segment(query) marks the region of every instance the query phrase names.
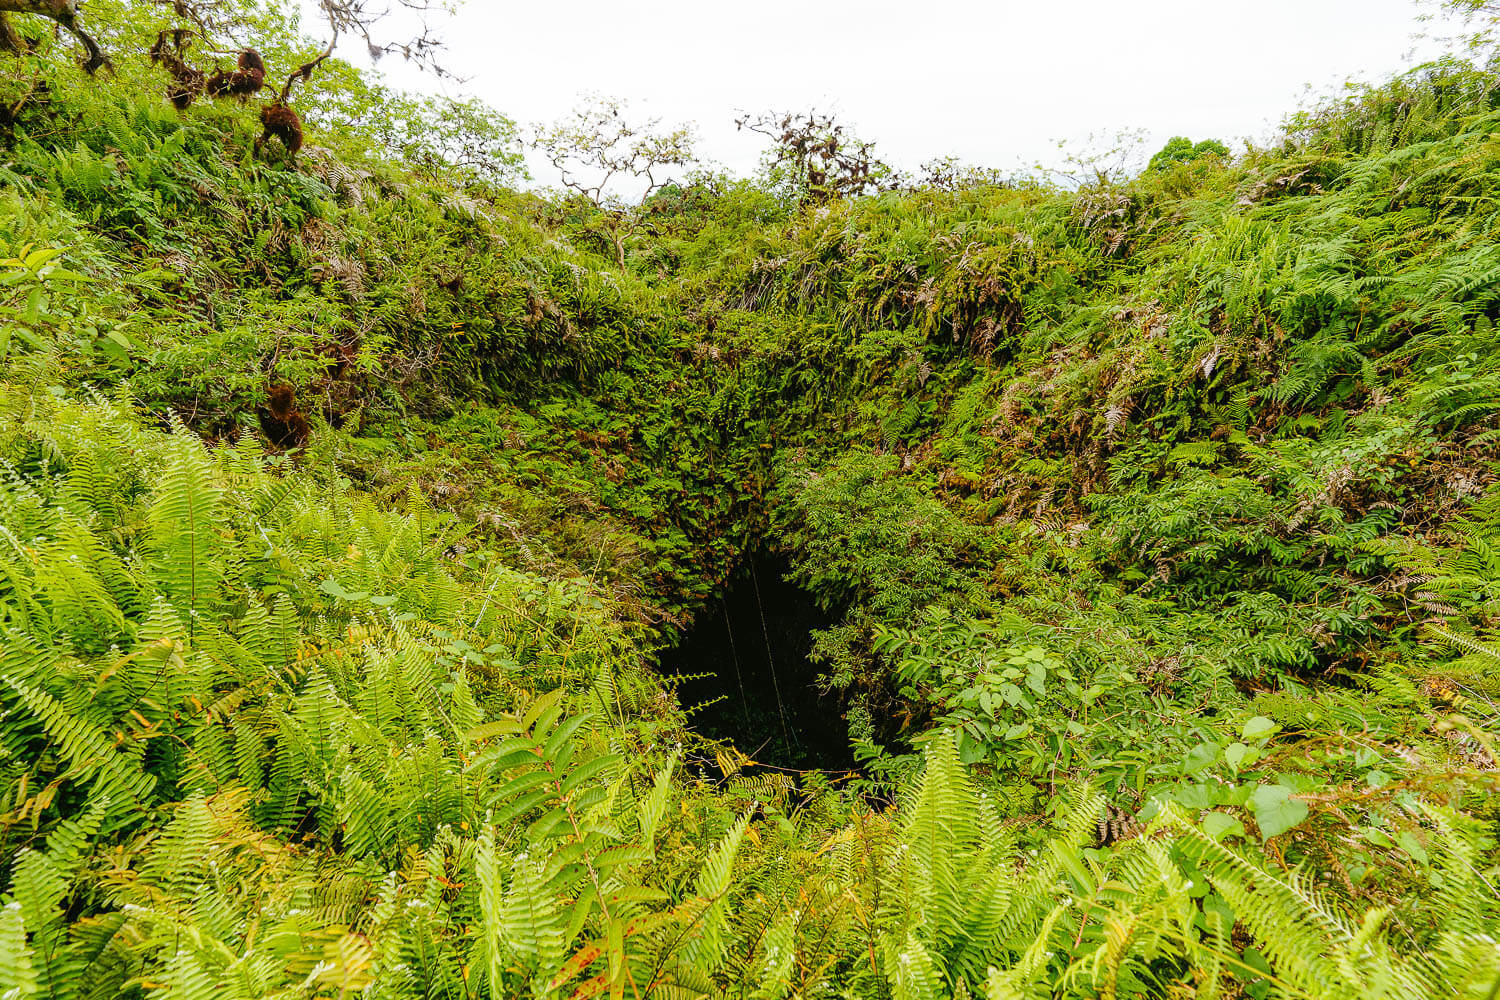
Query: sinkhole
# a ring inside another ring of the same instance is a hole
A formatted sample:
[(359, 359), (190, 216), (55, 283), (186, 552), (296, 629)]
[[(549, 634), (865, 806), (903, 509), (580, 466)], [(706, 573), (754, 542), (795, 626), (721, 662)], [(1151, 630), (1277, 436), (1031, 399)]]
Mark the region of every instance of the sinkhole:
[(725, 739), (758, 763), (797, 770), (851, 770), (854, 766), (841, 697), (820, 692), (817, 681), (821, 669), (810, 660), (814, 631), (835, 625), (837, 617), (822, 610), (809, 592), (786, 580), (791, 568), (784, 557), (762, 552), (746, 559), (721, 595), (705, 604), (677, 645), (661, 653), (661, 672), (678, 678), (678, 696), (696, 730), (713, 739)]

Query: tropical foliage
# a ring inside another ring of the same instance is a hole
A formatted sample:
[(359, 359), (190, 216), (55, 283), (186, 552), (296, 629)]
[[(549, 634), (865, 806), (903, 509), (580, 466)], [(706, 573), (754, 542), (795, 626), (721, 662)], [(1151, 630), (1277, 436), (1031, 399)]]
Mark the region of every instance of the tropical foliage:
[[(492, 108), (404, 97), (330, 59), (302, 95), (308, 144), (296, 158), (257, 152), (258, 117), (233, 102), (169, 105), (163, 67), (130, 55), (161, 29), (149, 4), (98, 3), (88, 23), (118, 56), (108, 84), (80, 75), (62, 40), (38, 36), (0, 63), (0, 997), (515, 997), (1464, 998), (1493, 1000), (1500, 989), (1500, 682), (1500, 202), (1500, 78), (1492, 66), (1443, 62), (1294, 114), (1276, 146), (1244, 153), (1177, 139), (1138, 177), (1072, 186), (958, 170), (914, 187), (840, 139), (855, 167), (772, 151), (766, 176), (678, 175), (638, 202), (517, 193), (516, 128)], [(772, 767), (783, 731), (710, 741), (656, 662), (768, 550), (835, 623), (814, 637), (817, 683), (839, 701), (861, 767), (847, 775)], [(247, 5), (221, 8), (280, 57), (308, 48), (285, 21)]]

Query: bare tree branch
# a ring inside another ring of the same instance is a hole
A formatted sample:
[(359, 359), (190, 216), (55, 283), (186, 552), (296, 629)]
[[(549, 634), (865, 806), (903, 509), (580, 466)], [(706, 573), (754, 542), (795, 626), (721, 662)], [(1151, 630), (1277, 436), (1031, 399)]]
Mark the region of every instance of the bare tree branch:
[(415, 37), (404, 41), (376, 42), (374, 26), (391, 15), (392, 7), (369, 0), (318, 0), (318, 5), (336, 39), (339, 35), (353, 35), (362, 40), (370, 57), (377, 61), (388, 54), (398, 54), (440, 77), (449, 75), (436, 59), (443, 46), (425, 20), (425, 15), (443, 9), (439, 0), (397, 0), (399, 7), (423, 17), (421, 33)]
[(291, 89), (297, 80), (309, 81), (315, 70), (333, 54), (339, 37), (339, 32), (336, 26), (333, 31), (333, 35), (328, 44), (321, 54), (314, 59), (300, 66), (290, 74), (279, 94), (278, 103), (286, 104), (290, 97)]

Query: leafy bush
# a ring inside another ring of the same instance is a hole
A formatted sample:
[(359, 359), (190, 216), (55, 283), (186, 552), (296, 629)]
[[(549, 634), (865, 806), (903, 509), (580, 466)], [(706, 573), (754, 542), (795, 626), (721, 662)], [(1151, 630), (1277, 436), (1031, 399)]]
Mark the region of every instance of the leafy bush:
[(1173, 138), (1159, 151), (1151, 157), (1147, 167), (1147, 172), (1165, 171), (1176, 165), (1190, 163), (1208, 156), (1227, 158), (1230, 154), (1229, 148), (1219, 141), (1211, 139), (1193, 143), (1191, 139), (1179, 136)]

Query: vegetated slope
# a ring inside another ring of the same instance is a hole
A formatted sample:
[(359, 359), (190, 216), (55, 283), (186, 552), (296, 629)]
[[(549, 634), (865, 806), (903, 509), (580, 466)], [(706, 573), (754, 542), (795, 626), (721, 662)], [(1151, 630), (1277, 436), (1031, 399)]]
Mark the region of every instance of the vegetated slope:
[[(0, 699), (8, 894), (0, 916), (0, 991), (47, 996), (1103, 996), (1488, 997), (1496, 984), (1495, 465), (1500, 404), (1497, 77), (1454, 65), (1402, 80), (1294, 121), (1284, 146), (1230, 162), (1213, 155), (1073, 192), (1035, 185), (899, 193), (803, 209), (753, 185), (710, 178), (657, 197), (621, 271), (595, 252), (589, 211), (359, 157), (359, 136), (330, 126), (297, 165), (253, 160), (251, 116), (232, 107), (175, 112), (130, 84), (91, 88), (43, 53), (26, 63), (47, 84), (15, 111), (0, 167), (6, 384), (0, 396)], [(831, 684), (845, 689), (866, 772), (852, 783), (781, 775), (696, 739), (647, 659), (720, 587), (742, 552), (783, 548), (803, 585), (848, 615), (818, 640)]]

